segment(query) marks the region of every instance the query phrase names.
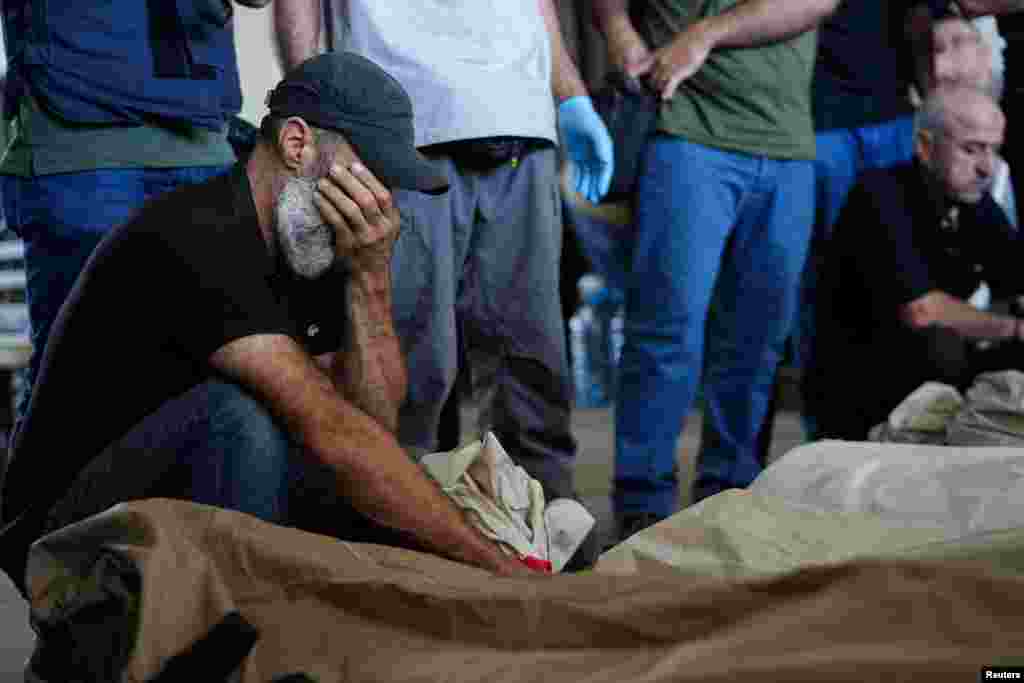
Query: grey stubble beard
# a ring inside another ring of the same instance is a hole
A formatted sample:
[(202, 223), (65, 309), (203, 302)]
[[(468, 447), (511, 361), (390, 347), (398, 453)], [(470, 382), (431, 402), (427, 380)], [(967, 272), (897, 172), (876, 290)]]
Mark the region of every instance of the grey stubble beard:
[(276, 213), (276, 238), (286, 263), (298, 275), (307, 279), (316, 279), (330, 268), (334, 260), (334, 236), (331, 227), (325, 223), (313, 200), (316, 183), (316, 177), (296, 177), (288, 180), (277, 200)]

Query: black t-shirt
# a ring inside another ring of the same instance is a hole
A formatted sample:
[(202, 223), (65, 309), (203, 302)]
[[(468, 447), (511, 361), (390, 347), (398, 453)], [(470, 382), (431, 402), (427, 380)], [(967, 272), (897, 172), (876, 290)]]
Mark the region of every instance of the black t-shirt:
[(987, 195), (977, 204), (962, 207), (957, 231), (944, 231), (939, 227), (941, 218), (926, 189), (920, 168), (914, 163), (864, 173), (840, 213), (821, 274), (816, 308), (817, 324), (812, 366), (807, 374), (807, 398), (818, 415), (839, 410), (845, 423), (861, 426), (862, 434), (842, 434), (844, 438), (866, 438), (868, 428), (886, 419), (892, 409), (923, 382), (936, 379), (928, 357), (926, 339), (903, 324), (898, 317), (900, 307), (936, 289), (966, 301), (984, 280), (997, 298), (1024, 293), (1024, 242), (1010, 225), (1002, 209)]
[(904, 19), (911, 0), (844, 0), (839, 7), (819, 28), (818, 50), (812, 92), (816, 131), (855, 128), (892, 119), (910, 113), (911, 109), (907, 95), (911, 72), (909, 52), (904, 35)]
[(81, 275), (50, 336), (29, 410), (15, 441), (3, 491), (3, 520), (10, 520), (28, 505), (57, 501), (81, 467), (161, 405), (214, 375), (208, 357), (228, 342), (254, 334), (281, 333), (297, 339), (312, 355), (339, 349), (344, 331), (345, 274), (334, 268), (316, 281), (300, 280), (272, 258), (261, 235), (245, 168), (239, 164), (231, 172), (200, 185), (183, 188), (149, 203), (132, 221), (114, 231), (101, 243)]

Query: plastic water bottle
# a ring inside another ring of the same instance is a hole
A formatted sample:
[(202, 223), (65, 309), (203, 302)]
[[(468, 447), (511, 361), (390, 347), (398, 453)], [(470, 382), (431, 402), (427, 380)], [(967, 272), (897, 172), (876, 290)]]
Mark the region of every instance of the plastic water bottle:
[(588, 273), (579, 279), (578, 290), (582, 303), (577, 311), (570, 319), (570, 349), (573, 370), (575, 406), (582, 408), (594, 408), (606, 406), (610, 400), (609, 382), (609, 349), (607, 329), (601, 315), (601, 309), (607, 299), (608, 293), (602, 278), (596, 274)]
[(569, 320), (570, 340), (570, 352), (572, 369), (574, 402), (577, 407), (584, 408), (594, 407), (591, 392), (591, 371), (587, 350), (587, 341), (588, 327), (591, 323), (585, 319), (582, 310), (578, 310)]
[(609, 385), (613, 396), (617, 394), (618, 380), (618, 371), (622, 348), (624, 341), (624, 326), (625, 310), (624, 306), (620, 303), (616, 307), (609, 323), (609, 344), (610, 360), (609, 367), (610, 373)]

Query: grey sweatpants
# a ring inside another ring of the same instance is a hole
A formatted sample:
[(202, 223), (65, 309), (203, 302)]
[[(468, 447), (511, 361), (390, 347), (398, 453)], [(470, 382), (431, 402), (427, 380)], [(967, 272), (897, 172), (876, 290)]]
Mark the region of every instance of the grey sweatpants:
[[(395, 321), (407, 360), (409, 379), (408, 397), (400, 413), (400, 441), (417, 456), (435, 449), (439, 415), (461, 369), (467, 373), (480, 407), (480, 430), (492, 429), (513, 459), (543, 484), (548, 498), (572, 495), (571, 466), (576, 447), (569, 428), (570, 394), (559, 288), (559, 265), (562, 235), (561, 201), (558, 186), (556, 148), (547, 146), (486, 172), (462, 170), (449, 157), (434, 157), (447, 173), (452, 188), (439, 197), (408, 191), (395, 192), (403, 221), (392, 264)], [(460, 336), (464, 353), (461, 360), (456, 341)]]

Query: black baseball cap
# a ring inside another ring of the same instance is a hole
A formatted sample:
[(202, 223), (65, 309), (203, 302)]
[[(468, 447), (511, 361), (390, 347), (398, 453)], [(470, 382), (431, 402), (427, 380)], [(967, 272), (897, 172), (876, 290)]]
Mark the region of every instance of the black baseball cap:
[(372, 61), (351, 52), (337, 51), (324, 53), (309, 59), (291, 70), (267, 96), (266, 103), (272, 115), (283, 117), (298, 116), (315, 127), (341, 132), (354, 147), (371, 172), (390, 187), (440, 194), (449, 189), (446, 174), (419, 153), (415, 146), (412, 103), (407, 93), (398, 81)]

